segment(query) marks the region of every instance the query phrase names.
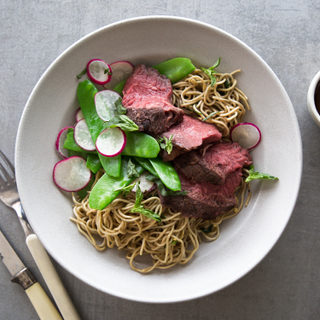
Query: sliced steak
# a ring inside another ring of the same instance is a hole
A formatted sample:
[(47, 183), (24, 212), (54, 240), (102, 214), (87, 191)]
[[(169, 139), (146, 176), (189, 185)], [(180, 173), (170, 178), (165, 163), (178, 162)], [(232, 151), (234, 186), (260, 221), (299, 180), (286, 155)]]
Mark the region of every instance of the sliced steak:
[(182, 122), (178, 124), (173, 126), (168, 130), (161, 135), (169, 139), (171, 135), (173, 135), (172, 139), (173, 151), (169, 154), (163, 150), (162, 156), (164, 161), (172, 161), (178, 156), (182, 154), (210, 143), (219, 141), (223, 135), (219, 131), (214, 125), (203, 122), (186, 115), (184, 115)]
[(173, 125), (182, 121), (184, 113), (183, 110), (173, 106), (171, 102), (172, 98), (172, 88), (170, 80), (164, 76), (159, 74), (158, 70), (142, 65), (138, 65), (127, 80), (123, 90), (123, 97), (122, 104), (127, 110), (127, 116), (139, 126), (139, 130), (154, 135), (158, 135), (167, 130)]
[(180, 211), (183, 217), (201, 218), (205, 220), (210, 220), (231, 210), (237, 203), (234, 194), (235, 189), (239, 186), (242, 174), (240, 168), (228, 175), (224, 184), (222, 185), (215, 185), (211, 183), (203, 182), (194, 182), (186, 177), (185, 175), (178, 170), (178, 174), (180, 178), (182, 191), (187, 191), (187, 194), (182, 196), (162, 196), (159, 192), (162, 205), (170, 208), (176, 211)]
[(215, 184), (223, 184), (230, 173), (236, 170), (241, 169), (252, 164), (252, 158), (247, 149), (242, 148), (238, 143), (224, 142), (218, 142), (209, 147), (191, 151), (178, 157), (174, 161), (174, 166), (184, 173), (184, 175), (193, 181), (208, 182)]

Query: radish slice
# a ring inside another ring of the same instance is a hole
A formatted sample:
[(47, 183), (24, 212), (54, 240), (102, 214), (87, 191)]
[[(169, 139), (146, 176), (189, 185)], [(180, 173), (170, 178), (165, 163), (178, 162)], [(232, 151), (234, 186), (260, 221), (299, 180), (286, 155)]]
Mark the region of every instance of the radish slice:
[(134, 192), (136, 192), (137, 188), (137, 185), (140, 180), (139, 188), (140, 186), (140, 189), (143, 193), (147, 191), (150, 191), (155, 187), (155, 183), (146, 179), (146, 176), (150, 173), (146, 171), (139, 176), (139, 177), (135, 179), (132, 183), (136, 183), (132, 190)]
[(94, 151), (95, 149), (95, 145), (93, 141), (86, 122), (85, 119), (82, 119), (76, 123), (74, 130), (74, 137), (75, 141), (79, 147), (80, 146), (83, 149), (89, 151)]
[(245, 122), (235, 125), (231, 130), (230, 135), (232, 142), (238, 142), (240, 146), (247, 149), (251, 149), (255, 147), (260, 143), (261, 137), (261, 133), (258, 127), (252, 123), (249, 123)]
[(86, 165), (86, 160), (81, 157), (77, 156), (72, 156), (72, 157), (62, 160), (55, 164), (53, 171), (53, 179), (56, 185), (61, 189), (65, 191), (71, 192), (75, 192), (80, 190), (87, 186), (91, 179), (91, 173), (90, 169)]
[(112, 89), (117, 85), (124, 80), (128, 78), (128, 77), (132, 72), (134, 67), (133, 66), (130, 62), (126, 61), (119, 61), (111, 64), (110, 65), (110, 66), (112, 70), (112, 74), (111, 81), (105, 85), (106, 90), (107, 89)]
[(87, 67), (87, 73), (90, 80), (100, 85), (104, 85), (108, 83), (111, 79), (111, 75), (112, 73), (110, 65), (109, 65), (104, 61), (100, 59), (93, 59), (88, 62)]
[(116, 127), (112, 128), (108, 128), (101, 132), (96, 141), (96, 148), (100, 154), (101, 154), (108, 157), (114, 157), (121, 153), (123, 150), (126, 144), (126, 136), (124, 132), (120, 128)]
[(115, 116), (115, 112), (116, 108), (114, 103), (121, 97), (117, 92), (110, 90), (102, 90), (104, 91), (97, 92), (95, 95), (95, 104), (97, 113), (101, 119), (105, 121), (109, 121)]
[(75, 119), (76, 117), (76, 122), (81, 121), (79, 120), (84, 119), (84, 116), (82, 111), (81, 108), (78, 108), (76, 112)]
[(68, 129), (71, 128), (75, 128), (71, 126), (69, 126), (64, 128), (59, 132), (59, 133), (57, 137), (55, 145), (58, 152), (63, 158), (67, 158), (68, 156), (68, 150), (63, 147), (65, 141), (68, 133)]

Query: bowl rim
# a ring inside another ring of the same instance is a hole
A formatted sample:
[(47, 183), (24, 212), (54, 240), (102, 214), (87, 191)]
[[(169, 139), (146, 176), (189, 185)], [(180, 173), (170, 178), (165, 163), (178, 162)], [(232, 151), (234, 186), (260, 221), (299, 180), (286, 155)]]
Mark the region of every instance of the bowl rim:
[(308, 89), (307, 98), (307, 103), (309, 112), (315, 123), (320, 127), (320, 115), (316, 107), (315, 102), (315, 91), (318, 84), (320, 80), (320, 71), (318, 71), (316, 75), (312, 79)]

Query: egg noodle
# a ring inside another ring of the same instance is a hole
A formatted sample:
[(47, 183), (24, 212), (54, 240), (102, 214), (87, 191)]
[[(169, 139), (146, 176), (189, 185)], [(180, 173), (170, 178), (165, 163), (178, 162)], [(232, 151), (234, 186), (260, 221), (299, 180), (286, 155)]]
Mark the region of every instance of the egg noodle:
[[(155, 269), (166, 269), (178, 264), (186, 264), (193, 256), (198, 249), (202, 240), (213, 241), (219, 237), (220, 231), (220, 226), (223, 221), (233, 217), (239, 213), (242, 208), (248, 204), (251, 194), (249, 183), (245, 183), (245, 179), (248, 175), (248, 171), (243, 168), (243, 176), (240, 184), (234, 193), (238, 204), (228, 212), (211, 220), (203, 220), (199, 218), (182, 217), (180, 212), (175, 212), (168, 208), (162, 206), (156, 189), (144, 194), (144, 199), (141, 204), (147, 209), (151, 210), (161, 217), (161, 223), (148, 218), (142, 214), (130, 212), (135, 203), (135, 192), (130, 192), (125, 198), (121, 193), (112, 203), (102, 210), (91, 209), (88, 200), (89, 194), (81, 201), (73, 194), (74, 205), (73, 209), (74, 217), (70, 218), (76, 224), (78, 229), (96, 249), (101, 251), (117, 246), (119, 250), (126, 250), (128, 259), (133, 270), (143, 273), (147, 273)], [(250, 110), (246, 97), (243, 92), (236, 87), (237, 81), (232, 76), (240, 70), (225, 74), (216, 73), (216, 83), (212, 87), (210, 78), (200, 69), (196, 69), (194, 72), (179, 82), (173, 85), (173, 103), (184, 110), (186, 114), (210, 123), (214, 123), (224, 136), (228, 138), (230, 128), (236, 124), (242, 122), (246, 109)], [(136, 257), (148, 254), (152, 257), (153, 263), (148, 267), (140, 268), (140, 264), (136, 262)], [(96, 175), (94, 185), (104, 173), (102, 168)]]

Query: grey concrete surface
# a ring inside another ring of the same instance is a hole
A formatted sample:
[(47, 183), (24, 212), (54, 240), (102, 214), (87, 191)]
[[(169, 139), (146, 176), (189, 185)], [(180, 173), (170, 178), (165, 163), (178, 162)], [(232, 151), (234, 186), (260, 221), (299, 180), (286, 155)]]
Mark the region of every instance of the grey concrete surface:
[[(199, 20), (216, 26), (234, 35), (246, 43), (266, 61), (279, 77), (290, 97), (297, 115), (302, 135), (304, 160), (303, 174), (300, 192), (291, 220), (277, 244), (262, 262), (248, 274), (237, 282), (221, 291), (203, 298), (177, 304), (146, 304), (128, 301), (102, 293), (81, 282), (56, 264), (57, 269), (82, 318), (90, 320), (111, 319), (253, 319), (310, 319), (320, 319), (320, 202), (319, 191), (320, 169), (320, 129), (313, 122), (307, 111), (306, 99), (307, 89), (312, 78), (320, 68), (320, 2), (315, 0), (280, 0), (258, 1), (250, 0), (206, 1), (196, 0), (128, 1), (76, 0), (46, 1), (0, 0), (0, 148), (13, 161), (15, 140), (20, 117), (27, 99), (40, 76), (57, 56), (78, 39), (92, 31), (107, 24), (127, 18), (153, 14), (182, 16)], [(29, 320), (38, 318), (26, 295), (19, 286), (10, 282), (10, 275), (0, 262), (0, 319)], [(0, 227), (22, 259), (46, 288), (24, 242), (24, 237), (17, 220), (12, 211), (0, 203)], [(205, 287), (206, 282), (197, 284)]]

